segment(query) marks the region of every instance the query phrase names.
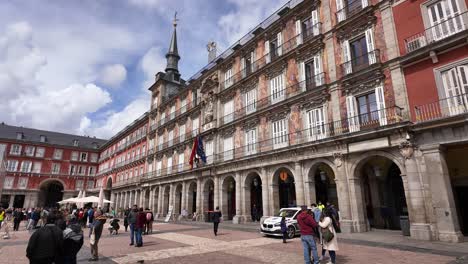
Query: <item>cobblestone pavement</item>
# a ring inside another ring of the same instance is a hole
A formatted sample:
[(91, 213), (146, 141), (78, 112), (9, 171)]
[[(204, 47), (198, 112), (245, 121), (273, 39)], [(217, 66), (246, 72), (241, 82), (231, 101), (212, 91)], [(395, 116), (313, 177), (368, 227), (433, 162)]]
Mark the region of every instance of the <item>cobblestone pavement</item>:
[[(194, 225), (167, 223), (154, 223), (154, 234), (144, 236), (144, 247), (138, 248), (129, 245), (129, 234), (122, 231), (118, 236), (110, 236), (105, 230), (99, 243), (100, 263), (153, 263), (189, 264), (198, 263), (240, 263), (244, 264), (271, 263), (304, 263), (302, 255), (302, 245), (299, 237), (288, 241), (288, 243), (283, 244), (281, 239), (262, 236), (253, 230), (245, 230), (233, 229), (226, 225), (221, 224), (218, 236), (214, 236), (209, 225)], [(451, 264), (460, 263), (468, 263), (461, 253), (448, 251), (425, 251), (405, 249), (398, 245), (392, 246), (369, 243), (365, 244), (352, 242), (352, 236), (347, 236), (346, 240), (340, 241), (338, 254), (337, 263), (370, 263), (374, 264), (395, 263), (410, 263), (433, 264), (447, 263)], [(25, 253), (29, 234), (26, 230), (13, 233), (11, 240), (0, 240), (0, 263), (14, 264), (19, 263), (28, 263)], [(78, 256), (79, 263), (87, 263), (90, 254), (88, 237)], [(86, 235), (88, 230), (84, 230)]]

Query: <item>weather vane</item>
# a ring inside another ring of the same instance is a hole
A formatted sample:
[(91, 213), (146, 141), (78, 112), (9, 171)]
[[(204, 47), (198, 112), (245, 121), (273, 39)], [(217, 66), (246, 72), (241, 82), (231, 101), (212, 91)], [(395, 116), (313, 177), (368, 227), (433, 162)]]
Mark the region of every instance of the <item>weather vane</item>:
[(174, 17), (173, 24), (175, 28), (177, 25), (177, 21), (179, 21), (179, 19), (177, 19), (177, 10), (174, 15)]

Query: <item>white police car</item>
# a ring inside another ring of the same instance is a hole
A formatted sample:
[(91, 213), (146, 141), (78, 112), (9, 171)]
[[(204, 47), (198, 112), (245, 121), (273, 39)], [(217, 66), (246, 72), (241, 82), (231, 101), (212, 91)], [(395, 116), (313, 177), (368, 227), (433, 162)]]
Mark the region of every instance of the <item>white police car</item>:
[(301, 207), (293, 207), (289, 208), (281, 208), (277, 215), (272, 217), (266, 218), (260, 226), (260, 231), (263, 235), (272, 236), (282, 236), (281, 228), (280, 224), (283, 212), (285, 214), (287, 230), (287, 235), (289, 239), (294, 238), (300, 231), (299, 227), (297, 223), (297, 217), (301, 210)]

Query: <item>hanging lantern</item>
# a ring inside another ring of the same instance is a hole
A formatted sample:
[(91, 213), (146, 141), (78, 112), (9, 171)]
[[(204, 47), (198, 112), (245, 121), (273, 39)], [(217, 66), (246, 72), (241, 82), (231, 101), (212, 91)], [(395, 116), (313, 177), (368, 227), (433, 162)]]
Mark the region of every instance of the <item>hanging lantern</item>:
[(327, 175), (325, 171), (320, 171), (320, 178), (322, 182), (325, 182), (327, 179)]
[(229, 184), (229, 189), (232, 190), (234, 189), (234, 184), (232, 180)]
[(257, 178), (254, 178), (253, 183), (254, 187), (258, 187), (259, 183)]
[(380, 167), (378, 166), (374, 166), (374, 175), (377, 177), (381, 177), (382, 175), (382, 171)]
[(284, 172), (280, 172), (280, 178), (282, 181), (286, 181), (288, 177), (288, 173), (283, 171)]

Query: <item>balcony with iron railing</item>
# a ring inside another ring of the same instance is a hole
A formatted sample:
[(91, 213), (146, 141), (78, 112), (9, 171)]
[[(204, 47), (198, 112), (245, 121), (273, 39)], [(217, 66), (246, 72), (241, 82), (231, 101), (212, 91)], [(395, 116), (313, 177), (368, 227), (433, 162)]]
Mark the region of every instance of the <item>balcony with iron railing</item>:
[(434, 43), (448, 44), (452, 47), (451, 43), (446, 40), (450, 37), (456, 35), (468, 29), (468, 12), (465, 12), (458, 15), (451, 17), (444, 21), (440, 23), (430, 27), (421, 32), (414, 35), (404, 40), (405, 44), (405, 54), (407, 54), (431, 45)]
[(175, 146), (179, 144), (182, 144), (189, 140), (190, 140), (196, 136), (197, 136), (200, 131), (199, 129), (195, 129), (190, 132), (177, 136), (174, 137), (172, 141), (171, 140), (167, 140), (157, 145), (157, 152), (159, 152), (168, 148)]
[(351, 58), (351, 60), (347, 61), (342, 64), (341, 63), (341, 68), (343, 75), (344, 76), (353, 74), (368, 68), (373, 65), (379, 64), (381, 62), (380, 57), (380, 52), (378, 49), (371, 51), (360, 56)]
[(271, 106), (280, 102), (296, 96), (307, 91), (312, 91), (317, 88), (325, 84), (325, 73), (321, 73), (310, 77), (305, 80), (295, 84), (287, 86), (286, 88), (280, 90), (275, 93), (268, 96), (260, 99), (252, 103), (234, 111), (233, 113), (229, 113), (221, 117), (220, 121), (220, 125), (226, 124), (242, 118), (246, 116), (267, 108)]
[(337, 22), (339, 23), (346, 20), (351, 20), (354, 16), (358, 14), (367, 7), (368, 7), (369, 3), (368, 1), (358, 0), (352, 0), (348, 1), (344, 0), (343, 1), (345, 5), (342, 9), (339, 10), (335, 13)]
[(417, 123), (448, 118), (461, 115), (468, 113), (468, 94), (467, 93), (445, 98), (443, 98), (433, 102), (421, 105), (415, 107), (415, 118)]
[(188, 102), (186, 102), (188, 103), (180, 107), (174, 111), (170, 112), (167, 117), (160, 119), (157, 123), (158, 126), (161, 126), (173, 120), (177, 117), (187, 112), (197, 106), (197, 100), (193, 100)]
[(290, 52), (303, 43), (309, 43), (313, 37), (320, 35), (322, 31), (321, 22), (319, 22), (306, 29), (301, 33), (296, 35), (282, 43), (283, 44), (273, 49), (268, 53), (259, 58), (247, 65), (239, 71), (235, 73), (229, 78), (219, 83), (222, 91), (233, 86), (238, 83), (242, 80), (248, 77), (253, 73), (257, 71), (278, 58)]
[[(219, 153), (207, 156), (207, 164), (201, 165), (195, 168), (203, 167), (221, 164), (225, 162), (229, 162), (234, 159), (238, 159), (251, 158), (259, 155), (263, 155), (289, 147), (312, 143), (319, 143), (327, 140), (331, 142), (334, 138), (344, 136), (349, 134), (379, 129), (392, 125), (396, 125), (402, 122), (407, 121), (407, 117), (400, 107), (394, 106), (367, 113), (362, 114), (342, 120), (327, 123), (323, 123), (306, 129), (291, 133), (286, 133), (276, 137), (272, 137), (258, 142), (254, 142)], [(145, 180), (150, 180), (153, 178), (163, 177), (179, 173), (186, 173), (192, 169), (188, 163), (176, 165), (169, 168), (164, 168), (145, 174)]]

